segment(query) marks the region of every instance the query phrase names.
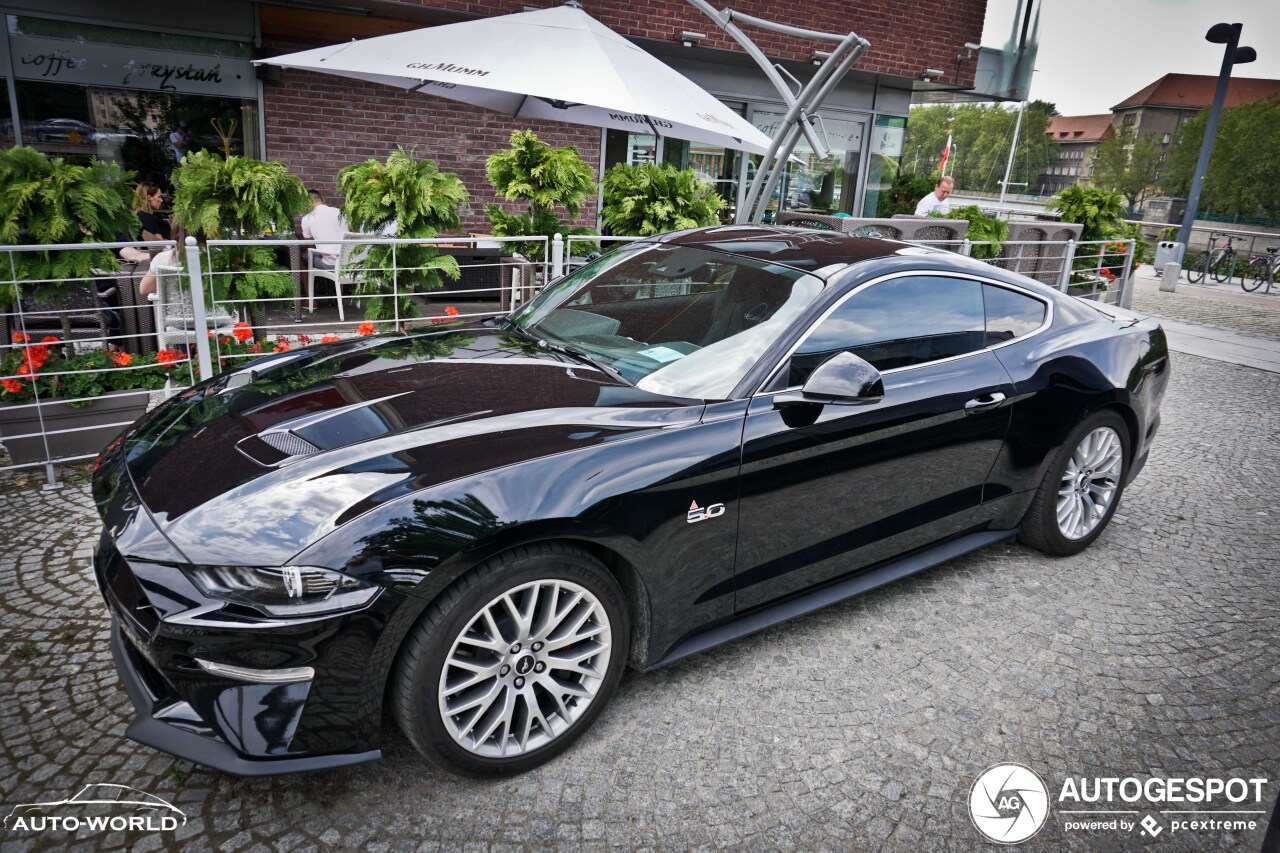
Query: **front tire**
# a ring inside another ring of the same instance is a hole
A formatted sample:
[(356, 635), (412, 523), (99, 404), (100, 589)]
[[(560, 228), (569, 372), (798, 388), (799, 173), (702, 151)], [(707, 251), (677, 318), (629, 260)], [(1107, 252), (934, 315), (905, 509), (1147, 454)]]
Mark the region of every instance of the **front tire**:
[(1212, 271), (1212, 275), (1214, 280), (1219, 283), (1230, 280), (1234, 272), (1235, 260), (1235, 256), (1234, 252), (1224, 252), (1218, 259), (1214, 265)]
[(1246, 292), (1251, 292), (1256, 290), (1269, 278), (1270, 266), (1266, 260), (1261, 258), (1255, 258), (1247, 267), (1241, 282), (1242, 289)]
[(1197, 256), (1191, 264), (1185, 267), (1188, 283), (1197, 284), (1204, 280), (1212, 253), (1208, 254)]
[(1105, 410), (1090, 415), (1073, 430), (1054, 457), (1023, 521), (1019, 536), (1021, 541), (1047, 554), (1061, 556), (1076, 554), (1088, 547), (1106, 528), (1120, 501), (1130, 461), (1129, 435), (1126, 424), (1115, 411)]
[(572, 546), (548, 543), (520, 547), (496, 556), (461, 578), (438, 598), (406, 639), (393, 684), (393, 714), (406, 736), (425, 757), (448, 771), (471, 776), (507, 775), (530, 770), (563, 752), (591, 725), (615, 692), (625, 664), (630, 640), (629, 612), (617, 582), (599, 560)]

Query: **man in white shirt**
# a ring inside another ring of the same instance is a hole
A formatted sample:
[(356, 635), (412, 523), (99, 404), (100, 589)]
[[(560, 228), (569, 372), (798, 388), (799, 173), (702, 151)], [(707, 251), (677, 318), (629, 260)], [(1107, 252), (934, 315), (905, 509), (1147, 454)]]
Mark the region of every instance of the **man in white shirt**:
[(920, 200), (915, 211), (915, 216), (927, 216), (935, 211), (944, 214), (950, 213), (950, 205), (947, 200), (954, 187), (954, 179), (950, 177), (941, 177), (933, 191)]
[(346, 224), (339, 210), (326, 204), (321, 194), (315, 190), (309, 190), (313, 205), (313, 210), (302, 217), (301, 224), (304, 238), (317, 240), (316, 248), (320, 254), (312, 256), (314, 266), (326, 269), (334, 269), (337, 262), (337, 256), (341, 249), (341, 243), (323, 242), (344, 239), (346, 232)]

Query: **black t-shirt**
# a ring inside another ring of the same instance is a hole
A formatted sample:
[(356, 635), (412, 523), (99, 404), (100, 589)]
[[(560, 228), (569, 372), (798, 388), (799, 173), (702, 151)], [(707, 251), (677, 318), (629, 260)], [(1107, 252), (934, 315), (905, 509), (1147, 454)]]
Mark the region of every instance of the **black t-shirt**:
[(149, 211), (141, 211), (137, 214), (141, 223), (142, 229), (151, 233), (159, 235), (166, 240), (170, 238), (170, 227), (168, 222), (163, 218), (156, 214)]

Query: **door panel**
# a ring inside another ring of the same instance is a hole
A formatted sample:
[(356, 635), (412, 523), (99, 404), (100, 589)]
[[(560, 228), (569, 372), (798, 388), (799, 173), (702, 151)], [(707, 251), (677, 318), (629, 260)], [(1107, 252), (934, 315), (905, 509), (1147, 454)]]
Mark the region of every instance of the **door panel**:
[(966, 410), (965, 403), (999, 392), (1011, 398), (1015, 390), (992, 352), (978, 352), (962, 358), (889, 373), (884, 377), (885, 395), (880, 403), (854, 406), (816, 404), (776, 410), (772, 394), (753, 399), (744, 430), (737, 571), (737, 611), (744, 611), (952, 535), (969, 525), (982, 498), (982, 486), (1001, 447), (1009, 422), (1008, 405)]

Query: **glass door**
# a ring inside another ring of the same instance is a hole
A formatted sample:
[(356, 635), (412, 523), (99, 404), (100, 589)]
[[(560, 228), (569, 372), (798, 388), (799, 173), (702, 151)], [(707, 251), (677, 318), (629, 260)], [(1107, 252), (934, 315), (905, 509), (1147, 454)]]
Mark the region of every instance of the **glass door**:
[[(827, 214), (854, 214), (856, 207), (866, 122), (855, 118), (824, 117), (817, 124), (820, 135), (824, 129), (831, 156), (825, 160), (819, 160), (804, 136), (800, 137), (782, 178), (771, 196), (765, 221), (771, 221), (778, 211), (793, 211)], [(756, 108), (751, 119), (756, 127), (771, 138), (776, 133), (784, 115), (780, 112)], [(762, 158), (752, 154), (748, 171), (752, 177)]]

